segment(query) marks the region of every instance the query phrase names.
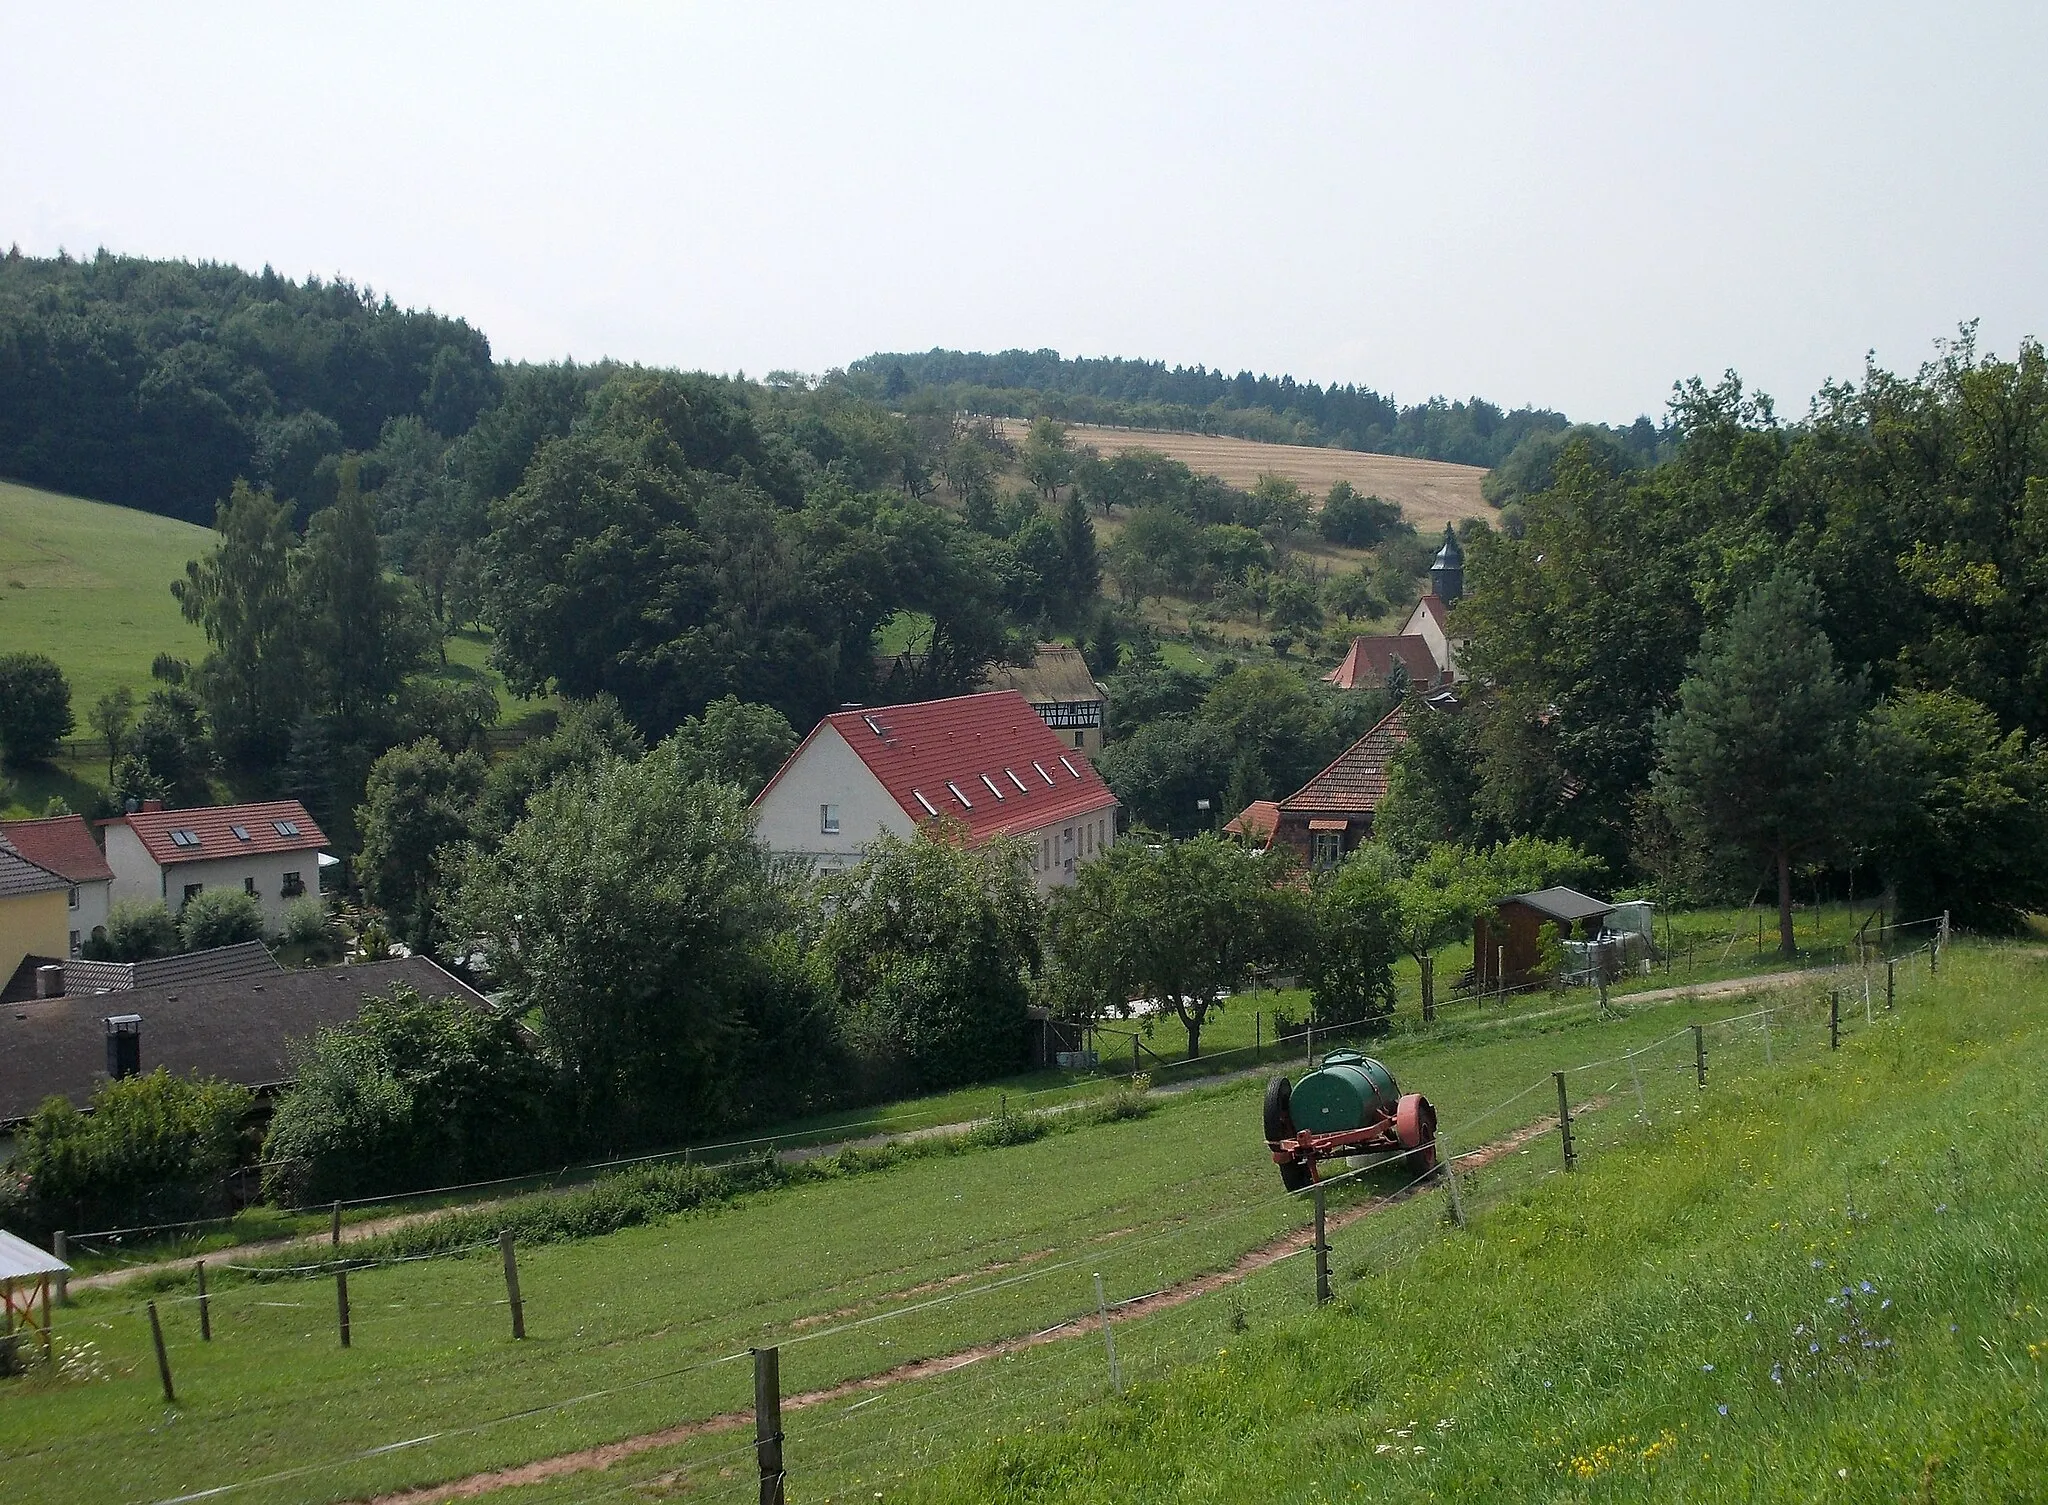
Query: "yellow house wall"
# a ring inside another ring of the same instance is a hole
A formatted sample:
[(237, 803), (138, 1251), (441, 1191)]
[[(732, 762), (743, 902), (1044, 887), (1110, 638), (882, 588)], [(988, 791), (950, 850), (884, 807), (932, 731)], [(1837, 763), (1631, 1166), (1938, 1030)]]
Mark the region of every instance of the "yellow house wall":
[(66, 890), (58, 889), (48, 892), (0, 899), (0, 984), (4, 984), (29, 954), (61, 959), (68, 954), (68, 907)]

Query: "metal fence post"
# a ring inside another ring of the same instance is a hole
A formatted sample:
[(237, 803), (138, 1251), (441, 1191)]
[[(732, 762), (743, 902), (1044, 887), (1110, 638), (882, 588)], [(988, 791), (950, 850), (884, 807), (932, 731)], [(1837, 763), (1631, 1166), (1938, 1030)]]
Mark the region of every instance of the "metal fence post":
[(1694, 1036), (1697, 1085), (1703, 1090), (1707, 1082), (1707, 1060), (1704, 1042), (1704, 1030), (1702, 1025), (1695, 1024), (1690, 1027)]
[(351, 1347), (351, 1319), (346, 1270), (338, 1270), (336, 1274), (337, 1288), (337, 1305), (340, 1346), (345, 1349)]
[(1332, 1300), (1329, 1277), (1325, 1189), (1319, 1181), (1313, 1189), (1314, 1221), (1314, 1244), (1317, 1305), (1324, 1304)]
[(1457, 1170), (1454, 1160), (1447, 1160), (1442, 1157), (1439, 1142), (1432, 1142), (1437, 1152), (1438, 1164), (1446, 1178), (1454, 1223), (1461, 1229), (1467, 1226), (1459, 1188)]
[(1886, 961), (1886, 1005), (1887, 1011), (1893, 1011), (1895, 1007), (1895, 988), (1896, 984), (1895, 967), (1895, 959), (1888, 957)]
[(202, 1341), (211, 1342), (210, 1311), (210, 1303), (206, 1284), (205, 1261), (202, 1259), (195, 1262), (195, 1273), (197, 1285), (197, 1301)]
[(1119, 1365), (1116, 1354), (1113, 1333), (1107, 1309), (1102, 1276), (1098, 1272), (1093, 1275), (1098, 1305), (1098, 1314), (1105, 1341), (1106, 1354), (1113, 1391), (1120, 1396), (1123, 1390)]
[(1839, 997), (1839, 989), (1831, 989), (1829, 998), (1830, 1008), (1829, 1026), (1830, 1032), (1830, 1051), (1839, 1050), (1839, 1026), (1840, 1020)]
[(1563, 1156), (1563, 1168), (1568, 1172), (1575, 1168), (1575, 1153), (1572, 1136), (1565, 1073), (1561, 1070), (1553, 1072), (1558, 1098), (1558, 1114)]
[(1767, 1065), (1772, 1064), (1772, 1049), (1770, 1035), (1770, 1022), (1769, 1017), (1770, 1011), (1766, 1006), (1761, 1013), (1763, 1045)]

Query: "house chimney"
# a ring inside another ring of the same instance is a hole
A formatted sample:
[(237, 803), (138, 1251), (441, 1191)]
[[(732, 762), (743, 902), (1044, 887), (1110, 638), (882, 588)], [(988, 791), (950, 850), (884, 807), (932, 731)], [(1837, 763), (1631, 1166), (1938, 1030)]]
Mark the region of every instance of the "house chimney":
[(140, 1038), (141, 1016), (132, 1014), (105, 1017), (107, 1076), (115, 1081), (140, 1074)]
[(143, 800), (141, 808), (144, 813), (154, 813), (161, 812), (164, 808), (164, 802), (159, 798), (150, 798)]
[(64, 967), (60, 962), (38, 966), (35, 975), (35, 996), (39, 999), (49, 999), (64, 996)]

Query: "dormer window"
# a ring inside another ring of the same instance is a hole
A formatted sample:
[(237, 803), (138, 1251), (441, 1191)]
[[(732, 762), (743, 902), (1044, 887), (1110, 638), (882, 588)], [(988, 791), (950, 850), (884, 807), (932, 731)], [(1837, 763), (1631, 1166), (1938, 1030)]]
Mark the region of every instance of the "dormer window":
[(188, 829), (173, 830), (170, 834), (170, 838), (174, 846), (184, 849), (196, 849), (202, 844), (196, 832)]

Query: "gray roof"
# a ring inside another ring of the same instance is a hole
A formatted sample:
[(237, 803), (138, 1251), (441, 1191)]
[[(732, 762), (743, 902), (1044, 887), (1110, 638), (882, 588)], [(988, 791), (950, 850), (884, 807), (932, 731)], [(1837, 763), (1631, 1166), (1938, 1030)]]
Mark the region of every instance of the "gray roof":
[(1604, 915), (1612, 911), (1613, 905), (1562, 886), (1512, 896), (1503, 902), (1519, 902), (1554, 920), (1575, 921)]
[(252, 976), (281, 975), (286, 971), (261, 941), (250, 942), (136, 962), (114, 962), (75, 960), (65, 962), (65, 992), (83, 994), (225, 980)]
[(68, 880), (22, 857), (4, 836), (0, 836), (0, 898), (9, 898), (60, 890), (67, 891), (71, 886)]
[(62, 1096), (82, 1108), (106, 1076), (105, 1017), (117, 1014), (140, 1015), (141, 1068), (146, 1072), (162, 1065), (178, 1075), (197, 1073), (260, 1089), (282, 1086), (293, 1079), (292, 1043), (355, 1018), (365, 997), (403, 984), (428, 997), (450, 997), (487, 1008), (483, 997), (427, 959), (417, 958), (154, 986), (109, 994), (73, 994), (57, 999), (16, 1002), (0, 1013), (0, 1124), (26, 1119), (50, 1095)]
[(70, 1267), (47, 1252), (7, 1231), (0, 1229), (0, 1284), (52, 1274), (68, 1273)]

